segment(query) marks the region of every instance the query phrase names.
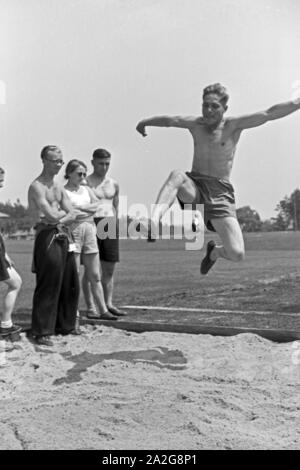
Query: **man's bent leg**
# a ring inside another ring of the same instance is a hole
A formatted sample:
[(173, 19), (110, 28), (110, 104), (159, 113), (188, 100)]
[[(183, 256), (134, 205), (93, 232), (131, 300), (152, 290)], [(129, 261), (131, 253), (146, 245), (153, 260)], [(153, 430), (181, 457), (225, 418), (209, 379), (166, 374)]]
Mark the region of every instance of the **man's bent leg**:
[(244, 242), (242, 232), (237, 219), (235, 217), (227, 216), (229, 217), (211, 219), (211, 223), (220, 237), (223, 245), (215, 246), (210, 255), (211, 260), (215, 260), (220, 257), (231, 261), (238, 262), (243, 260), (245, 255)]
[(170, 174), (167, 180), (164, 184), (159, 193), (151, 216), (151, 220), (154, 227), (157, 227), (161, 219), (174, 202), (177, 196), (178, 195), (183, 202), (188, 204), (193, 202), (195, 200), (197, 192), (196, 187), (193, 181), (181, 170), (173, 170)]

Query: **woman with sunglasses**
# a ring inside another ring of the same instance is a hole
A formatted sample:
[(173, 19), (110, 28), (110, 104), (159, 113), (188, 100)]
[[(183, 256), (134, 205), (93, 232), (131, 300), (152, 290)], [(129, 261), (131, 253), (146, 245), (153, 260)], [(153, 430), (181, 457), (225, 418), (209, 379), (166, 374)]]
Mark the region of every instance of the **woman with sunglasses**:
[[(99, 204), (98, 200), (91, 190), (86, 184), (85, 178), (87, 173), (87, 168), (84, 162), (76, 159), (69, 161), (66, 167), (65, 176), (67, 180), (65, 187), (66, 192), (76, 212), (76, 221), (71, 224), (70, 228), (74, 237), (75, 247), (75, 256), (78, 272), (80, 271), (80, 261), (84, 265), (85, 273), (89, 280), (91, 288), (99, 313), (94, 315), (93, 318), (97, 318), (103, 320), (116, 320), (116, 317), (109, 313), (104, 298), (100, 275), (100, 269), (96, 229), (93, 218)], [(80, 334), (79, 325), (79, 314), (78, 312), (77, 329)]]

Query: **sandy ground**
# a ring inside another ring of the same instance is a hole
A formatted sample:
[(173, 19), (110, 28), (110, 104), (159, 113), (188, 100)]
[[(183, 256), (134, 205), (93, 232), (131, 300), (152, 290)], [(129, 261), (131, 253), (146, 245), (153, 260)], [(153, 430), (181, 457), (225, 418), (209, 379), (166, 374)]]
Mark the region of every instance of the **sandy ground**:
[(83, 336), (56, 337), (54, 348), (37, 347), (23, 333), (21, 342), (14, 343), (11, 351), (4, 352), (4, 342), (0, 342), (0, 391), (1, 395), (0, 449), (232, 449), (295, 449), (300, 447), (300, 343), (276, 344), (252, 334), (245, 334), (232, 337), (221, 337), (153, 332), (138, 334), (101, 326), (85, 326)]

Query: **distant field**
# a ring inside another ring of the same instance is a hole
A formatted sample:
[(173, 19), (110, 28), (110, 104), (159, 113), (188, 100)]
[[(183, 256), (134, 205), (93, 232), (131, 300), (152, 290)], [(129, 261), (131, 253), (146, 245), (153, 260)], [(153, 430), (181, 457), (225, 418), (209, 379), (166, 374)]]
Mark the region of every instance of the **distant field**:
[[(267, 310), (277, 312), (300, 312), (300, 293), (299, 289), (300, 273), (300, 232), (286, 232), (282, 233), (265, 233), (245, 234), (247, 254), (244, 263), (236, 264), (222, 260), (218, 261), (211, 272), (206, 276), (200, 276), (199, 267), (204, 251), (184, 251), (184, 241), (172, 240), (165, 240), (150, 244), (143, 240), (121, 240), (121, 261), (118, 266), (115, 281), (115, 300), (117, 304), (195, 307), (240, 310)], [(17, 268), (23, 279), (23, 286), (17, 304), (19, 310), (30, 310), (35, 279), (30, 270), (33, 243), (29, 241), (9, 241), (5, 243), (8, 251), (15, 262)]]

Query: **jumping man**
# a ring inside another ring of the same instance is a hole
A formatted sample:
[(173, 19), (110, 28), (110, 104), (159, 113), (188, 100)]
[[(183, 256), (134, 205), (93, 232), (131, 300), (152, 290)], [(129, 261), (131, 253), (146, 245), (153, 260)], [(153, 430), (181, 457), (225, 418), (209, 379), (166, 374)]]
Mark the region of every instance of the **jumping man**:
[(206, 274), (219, 257), (234, 261), (241, 261), (244, 257), (244, 243), (242, 233), (236, 215), (234, 189), (230, 182), (230, 176), (237, 144), (243, 130), (260, 126), (270, 121), (284, 117), (294, 112), (300, 108), (299, 99), (275, 105), (264, 111), (238, 117), (224, 117), (227, 107), (229, 96), (224, 86), (217, 83), (206, 87), (203, 91), (202, 117), (160, 116), (145, 119), (139, 122), (136, 129), (143, 136), (147, 135), (145, 130), (146, 126), (167, 127), (176, 127), (189, 130), (193, 138), (194, 144), (194, 154), (191, 173), (180, 170), (173, 170), (159, 193), (152, 216), (152, 226), (157, 227), (160, 219), (177, 198), (182, 208), (187, 204), (204, 204), (204, 221), (208, 229), (217, 232), (221, 239), (222, 244), (217, 246), (214, 241), (208, 241), (206, 255), (201, 264), (201, 273)]

